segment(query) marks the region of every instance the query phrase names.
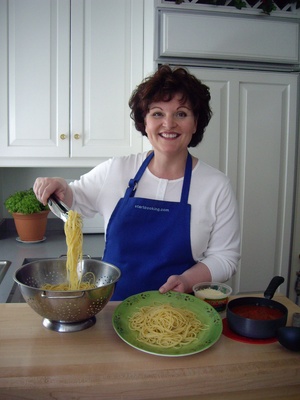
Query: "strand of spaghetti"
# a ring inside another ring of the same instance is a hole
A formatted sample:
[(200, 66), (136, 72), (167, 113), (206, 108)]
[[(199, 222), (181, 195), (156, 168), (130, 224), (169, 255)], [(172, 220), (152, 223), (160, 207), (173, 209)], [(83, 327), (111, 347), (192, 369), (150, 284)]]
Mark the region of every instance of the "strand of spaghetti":
[(69, 285), (69, 289), (73, 290), (78, 288), (80, 284), (80, 279), (77, 272), (77, 265), (82, 259), (82, 245), (83, 241), (82, 228), (82, 218), (80, 214), (75, 211), (71, 210), (68, 213), (68, 217), (65, 223), (64, 228), (66, 237), (67, 249), (67, 262), (66, 266), (67, 270)]
[(169, 304), (159, 304), (161, 305), (146, 306), (142, 307), (129, 318), (129, 328), (134, 331), (138, 332), (137, 340), (141, 342), (165, 348), (171, 347), (176, 348), (189, 344), (197, 338), (200, 331), (207, 329), (207, 326), (200, 322), (194, 313), (186, 309), (176, 308)]

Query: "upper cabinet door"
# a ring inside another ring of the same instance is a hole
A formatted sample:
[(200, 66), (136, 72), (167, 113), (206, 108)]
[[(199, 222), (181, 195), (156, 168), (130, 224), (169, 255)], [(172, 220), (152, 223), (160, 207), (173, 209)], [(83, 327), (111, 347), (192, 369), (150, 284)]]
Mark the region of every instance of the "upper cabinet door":
[(111, 1), (88, 0), (73, 0), (72, 4), (71, 35), (71, 134), (71, 157), (109, 157), (139, 152), (142, 148), (142, 136), (133, 129), (128, 102), (131, 92), (143, 77), (143, 2), (136, 0), (117, 0)]
[(61, 140), (60, 136), (67, 138), (69, 130), (69, 45), (70, 9), (68, 0), (46, 0), (42, 1), (34, 0), (0, 0), (0, 52), (1, 56), (0, 79), (1, 92), (0, 97), (0, 141), (2, 164), (7, 159), (14, 157), (30, 158), (35, 157), (67, 157), (69, 152), (68, 140)]
[(250, 61), (270, 63), (299, 64), (299, 29), (300, 25), (298, 20), (288, 20), (271, 18), (267, 19), (263, 17), (259, 18), (254, 16), (233, 14), (232, 16), (228, 13), (222, 15), (188, 10), (162, 10), (158, 12), (159, 24), (158, 57), (162, 59), (166, 57), (171, 57), (244, 61)]

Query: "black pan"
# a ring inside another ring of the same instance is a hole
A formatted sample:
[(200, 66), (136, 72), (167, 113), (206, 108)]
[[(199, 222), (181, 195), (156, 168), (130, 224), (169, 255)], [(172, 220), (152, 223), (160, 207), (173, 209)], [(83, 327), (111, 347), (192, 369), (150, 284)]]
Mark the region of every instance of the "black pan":
[(277, 288), (284, 282), (284, 277), (277, 276), (272, 279), (264, 293), (264, 298), (256, 297), (243, 297), (232, 300), (228, 302), (227, 311), (227, 320), (229, 328), (236, 333), (242, 336), (255, 339), (264, 339), (276, 337), (278, 328), (285, 326), (287, 321), (288, 311), (286, 307), (280, 303), (272, 299)]

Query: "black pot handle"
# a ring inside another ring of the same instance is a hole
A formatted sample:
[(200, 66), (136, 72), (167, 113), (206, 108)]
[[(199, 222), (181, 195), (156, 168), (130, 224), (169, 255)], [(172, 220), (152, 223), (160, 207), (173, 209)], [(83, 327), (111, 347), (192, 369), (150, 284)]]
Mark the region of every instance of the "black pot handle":
[(277, 288), (284, 282), (284, 278), (280, 276), (276, 276), (274, 277), (273, 277), (264, 293), (264, 297), (267, 299), (272, 299), (274, 295)]

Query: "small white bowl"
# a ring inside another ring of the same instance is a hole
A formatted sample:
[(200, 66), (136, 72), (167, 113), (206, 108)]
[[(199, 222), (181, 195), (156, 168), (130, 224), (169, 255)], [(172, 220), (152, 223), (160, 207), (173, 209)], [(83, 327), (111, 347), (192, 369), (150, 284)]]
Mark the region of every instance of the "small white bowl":
[(193, 289), (195, 296), (207, 302), (219, 312), (224, 311), (228, 302), (229, 297), (232, 292), (232, 288), (227, 285), (223, 283), (213, 282), (204, 282), (193, 285)]

